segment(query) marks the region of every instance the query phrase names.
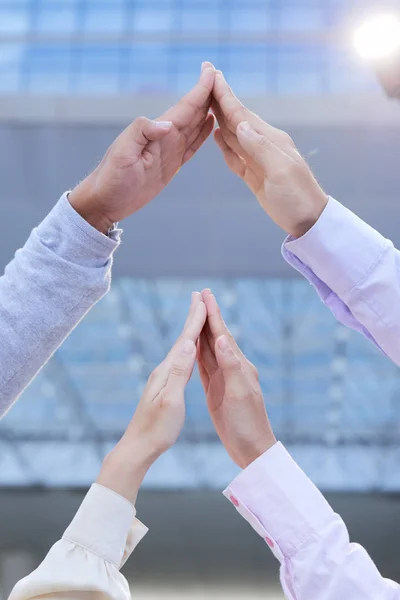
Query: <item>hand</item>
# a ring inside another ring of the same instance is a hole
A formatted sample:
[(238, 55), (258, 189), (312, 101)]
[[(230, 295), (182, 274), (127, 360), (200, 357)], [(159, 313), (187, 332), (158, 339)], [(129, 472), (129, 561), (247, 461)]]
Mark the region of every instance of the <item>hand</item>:
[(184, 423), (185, 413), (184, 391), (193, 371), (196, 359), (196, 345), (206, 319), (206, 308), (200, 293), (194, 293), (189, 314), (182, 333), (164, 361), (154, 370), (150, 377), (133, 418), (120, 442), (105, 460), (97, 482), (115, 491), (129, 500), (134, 504), (140, 485), (147, 471), (156, 459), (176, 442)]
[(69, 200), (74, 209), (94, 227), (106, 234), (113, 223), (120, 221), (142, 208), (158, 195), (177, 173), (181, 167), (195, 154), (207, 139), (213, 130), (215, 121), (214, 117), (209, 111), (215, 74), (215, 70), (211, 63), (203, 63), (201, 77), (196, 86), (182, 99), (154, 122), (141, 116), (125, 129), (108, 150), (98, 167), (70, 193)]
[(267, 414), (256, 368), (248, 361), (239, 348), (224, 322), (216, 300), (210, 290), (204, 290), (202, 296), (207, 308), (207, 321), (201, 334), (198, 346), (198, 362), (201, 379), (205, 390), (209, 411), (219, 437), (233, 460), (242, 468), (246, 467), (276, 443)]
[(244, 180), (268, 215), (283, 229), (294, 237), (301, 237), (316, 223), (326, 206), (328, 199), (312, 174), (310, 169), (297, 150), (293, 142), (288, 134), (271, 126), (241, 104), (228, 85), (222, 73), (218, 70), (215, 77), (213, 111), (217, 118), (219, 126), (215, 133), (215, 138), (224, 155), (225, 161), (233, 172)]

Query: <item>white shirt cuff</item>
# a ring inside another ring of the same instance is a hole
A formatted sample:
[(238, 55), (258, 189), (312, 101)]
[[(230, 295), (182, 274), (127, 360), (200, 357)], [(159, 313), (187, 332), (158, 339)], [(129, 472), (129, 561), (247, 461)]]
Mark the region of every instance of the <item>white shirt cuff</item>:
[(136, 514), (135, 508), (130, 502), (113, 491), (98, 484), (93, 484), (80, 507), (74, 519), (64, 534), (63, 539), (80, 546), (110, 562), (120, 569), (148, 530), (142, 523), (135, 518)]
[(315, 535), (334, 514), (332, 509), (317, 488), (293, 460), (282, 444), (278, 442), (262, 456), (255, 461), (236, 478), (223, 493), (230, 500), (237, 510), (266, 542), (276, 557), (281, 563), (295, 553), (306, 541), (310, 536)]

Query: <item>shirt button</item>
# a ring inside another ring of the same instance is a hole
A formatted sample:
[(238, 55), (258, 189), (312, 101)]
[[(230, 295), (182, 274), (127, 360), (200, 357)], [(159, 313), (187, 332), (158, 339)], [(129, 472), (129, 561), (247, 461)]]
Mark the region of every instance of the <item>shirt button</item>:
[(231, 494), (230, 499), (232, 503), (235, 507), (239, 507), (239, 501), (232, 495)]
[(275, 545), (271, 538), (267, 537), (265, 537), (265, 540), (268, 545), (271, 549), (274, 548), (274, 544)]

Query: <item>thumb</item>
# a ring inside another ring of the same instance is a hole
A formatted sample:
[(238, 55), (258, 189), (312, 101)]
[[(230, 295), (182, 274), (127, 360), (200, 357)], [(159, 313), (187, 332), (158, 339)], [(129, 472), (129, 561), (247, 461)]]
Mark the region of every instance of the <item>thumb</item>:
[(237, 128), (237, 138), (242, 148), (266, 171), (271, 165), (271, 159), (279, 153), (277, 146), (269, 139), (263, 135), (258, 133), (250, 124), (250, 123), (246, 121), (239, 124)]
[(141, 148), (143, 148), (151, 141), (158, 141), (167, 135), (173, 127), (173, 123), (170, 121), (156, 121), (148, 119), (144, 117), (139, 117), (129, 126), (134, 143)]
[(240, 359), (234, 350), (227, 335), (221, 335), (217, 340), (215, 346), (215, 353), (217, 361), (219, 366), (223, 372), (237, 373), (241, 371), (241, 363)]
[(182, 390), (183, 391), (191, 376), (194, 368), (196, 357), (196, 346), (192, 339), (185, 339), (180, 345), (179, 353), (174, 358), (169, 369), (168, 380), (168, 386), (175, 391)]

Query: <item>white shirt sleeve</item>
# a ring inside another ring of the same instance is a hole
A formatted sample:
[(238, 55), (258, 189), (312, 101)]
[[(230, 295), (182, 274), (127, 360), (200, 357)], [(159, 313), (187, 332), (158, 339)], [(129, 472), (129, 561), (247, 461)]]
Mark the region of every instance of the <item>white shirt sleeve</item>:
[(240, 513), (264, 540), (281, 564), (281, 584), (288, 600), (400, 600), (400, 589), (398, 584), (382, 577), (366, 551), (358, 544), (350, 543), (348, 531), (340, 516), (336, 514), (316, 487), (298, 466), (281, 444), (277, 443), (239, 475), (230, 485), (224, 493)]
[(119, 571), (134, 549), (148, 531), (146, 527), (135, 518), (136, 514), (135, 508), (129, 501), (101, 485), (93, 484), (71, 524), (61, 539), (53, 546), (44, 560), (34, 572), (17, 583), (8, 600), (28, 600), (32, 599), (59, 600), (77, 600), (90, 597), (105, 598), (112, 600), (130, 600), (131, 597), (127, 581)]

